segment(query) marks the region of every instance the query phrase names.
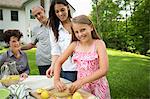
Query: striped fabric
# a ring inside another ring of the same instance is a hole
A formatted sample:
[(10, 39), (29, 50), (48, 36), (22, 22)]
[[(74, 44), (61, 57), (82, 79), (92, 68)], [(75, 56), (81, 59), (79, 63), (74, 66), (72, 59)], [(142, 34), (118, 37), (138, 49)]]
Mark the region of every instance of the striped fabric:
[(29, 91), (30, 93), (31, 89), (24, 84), (15, 84), (8, 87), (8, 88), (10, 91), (11, 92), (10, 97), (9, 99), (30, 99)]

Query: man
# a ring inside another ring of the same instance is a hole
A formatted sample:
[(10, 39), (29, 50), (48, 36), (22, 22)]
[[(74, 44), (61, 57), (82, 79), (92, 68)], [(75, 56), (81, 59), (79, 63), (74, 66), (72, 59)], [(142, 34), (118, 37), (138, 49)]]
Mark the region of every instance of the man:
[(46, 70), (51, 66), (51, 52), (49, 32), (48, 23), (49, 23), (48, 19), (45, 15), (45, 11), (43, 7), (39, 6), (34, 7), (32, 9), (32, 13), (34, 17), (35, 15), (35, 17), (41, 24), (41, 26), (38, 26), (34, 27), (33, 32), (32, 30), (32, 34), (31, 43), (30, 43), (26, 45), (21, 48), (23, 50), (27, 50), (35, 47), (35, 46), (37, 47), (36, 52), (36, 63), (38, 67), (40, 75), (44, 75), (46, 74)]

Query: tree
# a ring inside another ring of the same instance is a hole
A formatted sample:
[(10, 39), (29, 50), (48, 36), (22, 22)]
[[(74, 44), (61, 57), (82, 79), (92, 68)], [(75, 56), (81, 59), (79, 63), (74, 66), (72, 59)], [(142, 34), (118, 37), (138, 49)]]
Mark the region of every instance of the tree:
[[(103, 39), (105, 39), (105, 35), (104, 37), (105, 33), (115, 30), (114, 29), (115, 22), (114, 24), (114, 22), (116, 18), (118, 15), (119, 7), (116, 5), (118, 4), (116, 4), (110, 0), (98, 0), (100, 1), (95, 0), (97, 1), (97, 4), (95, 5), (93, 5), (93, 10), (91, 16), (92, 14), (92, 19), (93, 21), (96, 25), (97, 30), (99, 30), (99, 32)], [(97, 21), (97, 17), (99, 18)], [(98, 25), (95, 23), (99, 23)], [(97, 22), (98, 21), (100, 22)]]
[[(95, 6), (94, 4), (93, 6), (93, 10), (91, 14), (92, 18), (92, 20), (96, 26), (97, 29), (100, 35), (105, 42), (106, 42), (107, 46), (108, 47), (131, 52), (144, 54), (145, 55), (146, 53), (150, 48), (150, 4), (149, 0), (94, 0), (97, 1)], [(121, 13), (120, 15), (120, 11), (125, 11), (125, 15), (124, 17)], [(130, 14), (132, 15), (127, 15)]]
[(149, 0), (142, 0), (142, 3), (141, 1), (138, 7), (137, 5), (137, 8), (133, 14), (133, 19), (135, 20), (132, 20), (132, 23), (134, 27), (132, 27), (136, 30), (135, 31), (133, 35), (136, 35), (135, 41), (136, 45), (136, 51), (137, 49), (140, 53), (145, 55), (146, 53), (150, 48), (150, 4)]

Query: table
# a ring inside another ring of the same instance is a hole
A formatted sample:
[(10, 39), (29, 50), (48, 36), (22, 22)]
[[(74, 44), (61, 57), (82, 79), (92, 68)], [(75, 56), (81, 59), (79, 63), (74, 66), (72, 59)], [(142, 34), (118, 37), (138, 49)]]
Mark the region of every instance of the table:
[[(24, 80), (25, 81), (19, 82), (28, 86), (33, 90), (37, 89), (38, 88), (52, 88), (54, 86), (53, 83), (53, 78), (48, 78), (44, 75), (30, 75), (32, 76), (27, 76), (29, 77)], [(69, 81), (61, 78), (61, 80), (65, 83), (72, 83)], [(1, 82), (0, 84), (0, 88), (4, 88), (6, 87), (2, 86)]]
[[(25, 84), (31, 88), (33, 90), (37, 89), (38, 88), (47, 88), (45, 89), (49, 88), (50, 88), (50, 89), (54, 87), (53, 81), (53, 77), (51, 78), (47, 78), (46, 76), (42, 75), (31, 75), (33, 76), (29, 76), (28, 78), (21, 82), (21, 83)], [(72, 83), (69, 81), (61, 78), (61, 80), (65, 83)]]
[[(33, 90), (36, 90), (38, 88), (43, 88), (50, 89), (54, 88), (53, 79), (55, 78), (51, 77), (53, 78), (48, 78), (44, 75), (32, 75), (30, 76), (23, 81), (19, 83), (21, 83), (26, 85)], [(65, 79), (61, 78), (61, 82), (62, 81), (67, 84), (70, 83), (71, 83), (71, 82)], [(90, 99), (95, 99), (97, 98), (93, 95), (92, 94)], [(0, 88), (4, 88), (1, 84), (0, 82)], [(33, 97), (32, 99), (34, 99)]]

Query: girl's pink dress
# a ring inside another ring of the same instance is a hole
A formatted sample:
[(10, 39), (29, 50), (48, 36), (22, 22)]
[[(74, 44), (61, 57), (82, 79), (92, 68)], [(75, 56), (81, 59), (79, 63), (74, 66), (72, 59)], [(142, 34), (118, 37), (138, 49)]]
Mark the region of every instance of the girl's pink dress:
[[(77, 45), (74, 51), (73, 57), (72, 58), (74, 62), (77, 66), (78, 76), (77, 74), (77, 79), (83, 78), (87, 76), (91, 75), (97, 70), (100, 68), (99, 65), (99, 59), (98, 55), (96, 51), (96, 40), (95, 40), (91, 48), (90, 52), (80, 52), (79, 53), (78, 48), (80, 45), (78, 41), (77, 44)], [(101, 99), (110, 99), (110, 94), (108, 82), (105, 76), (101, 78), (98, 78), (100, 79), (94, 81), (90, 83), (88, 83), (83, 86), (83, 89), (93, 94)]]

